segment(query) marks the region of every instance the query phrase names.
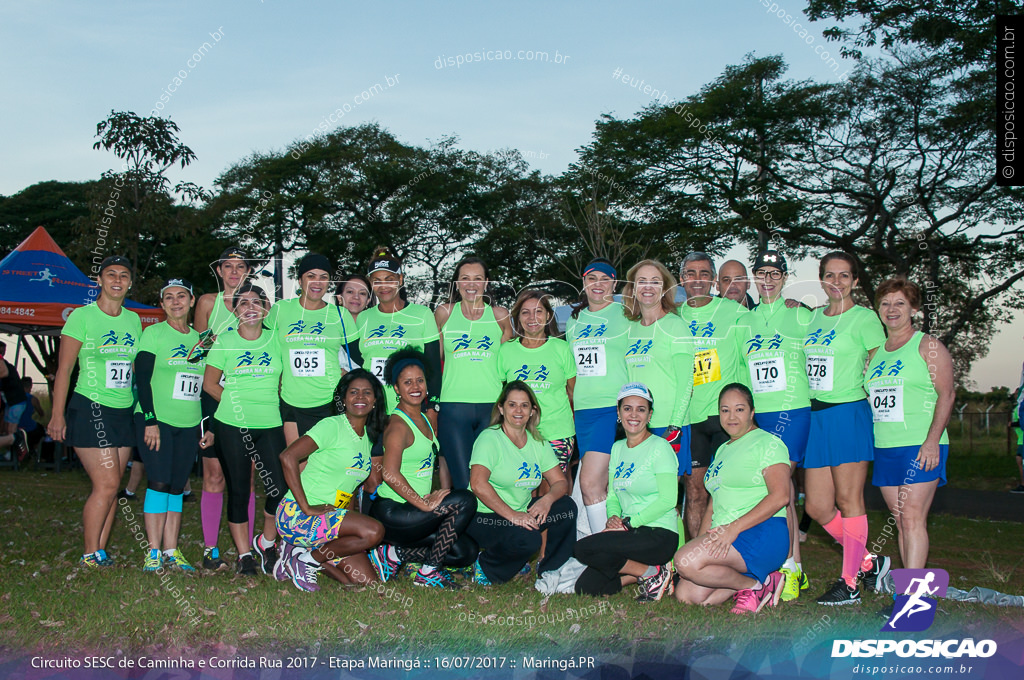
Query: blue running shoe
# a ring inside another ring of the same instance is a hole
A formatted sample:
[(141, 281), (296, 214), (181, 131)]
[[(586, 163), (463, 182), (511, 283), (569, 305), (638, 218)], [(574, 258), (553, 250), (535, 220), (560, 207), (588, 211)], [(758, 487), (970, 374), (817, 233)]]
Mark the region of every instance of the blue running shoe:
[(369, 558), (380, 580), (385, 582), (392, 578), (401, 566), (400, 562), (390, 558), (388, 544), (381, 544), (369, 552)]

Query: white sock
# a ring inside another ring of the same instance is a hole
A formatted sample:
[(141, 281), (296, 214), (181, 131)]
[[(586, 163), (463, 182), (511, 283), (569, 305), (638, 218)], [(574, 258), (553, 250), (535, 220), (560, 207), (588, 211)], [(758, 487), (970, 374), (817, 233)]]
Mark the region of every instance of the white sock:
[(387, 545), (387, 553), (389, 558), (393, 561), (400, 562), (400, 557), (394, 545)]
[(265, 551), (276, 544), (272, 541), (266, 541), (265, 537), (261, 533), (258, 538), (258, 543), (260, 547)]
[(312, 555), (311, 553), (312, 551), (307, 549), (302, 551), (298, 556), (298, 560), (304, 563), (315, 567), (319, 567), (320, 565)]
[(173, 556), (174, 550), (175, 549), (167, 549), (163, 551), (163, 555), (170, 557)]
[(438, 568), (434, 566), (423, 564), (419, 570), (422, 575), (426, 576), (431, 574), (438, 570)]
[(791, 571), (798, 571), (800, 570), (798, 565), (795, 561), (791, 555), (786, 561), (782, 567), (783, 569), (787, 569)]
[(753, 591), (758, 591), (762, 589), (764, 583), (758, 582), (755, 586), (751, 587), (752, 592)]
[(607, 516), (606, 501), (602, 501), (591, 505), (586, 505), (585, 509), (590, 526), (591, 533), (598, 533), (604, 530), (607, 523)]

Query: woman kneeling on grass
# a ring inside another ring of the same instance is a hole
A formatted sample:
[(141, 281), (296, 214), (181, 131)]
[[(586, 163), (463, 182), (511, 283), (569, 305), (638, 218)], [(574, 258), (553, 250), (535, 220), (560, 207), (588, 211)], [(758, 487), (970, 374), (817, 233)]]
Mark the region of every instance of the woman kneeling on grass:
[[(548, 531), (546, 548), (538, 566), (538, 575), (559, 569), (572, 556), (576, 533), (576, 505), (567, 495), (568, 483), (553, 449), (537, 430), (540, 412), (534, 393), (524, 381), (512, 381), (505, 386), (492, 410), (489, 427), (481, 432), (474, 444), (470, 461), (470, 487), (482, 505), (467, 532), (483, 549), (475, 565), (474, 579), (479, 584), (503, 583), (513, 578), (541, 548), (542, 531)], [(531, 492), (540, 486), (542, 479), (548, 482), (549, 490), (539, 498), (531, 499)]]
[(406, 348), (392, 353), (385, 364), (383, 374), (387, 382), (397, 393), (398, 405), (389, 421), (383, 437), (383, 461), (374, 460), (373, 465), (383, 465), (383, 481), (377, 489), (379, 496), (369, 511), (385, 528), (384, 542), (370, 553), (370, 558), (381, 580), (388, 581), (404, 562), (417, 562), (421, 564), (413, 581), (416, 586), (448, 588), (459, 588), (444, 567), (467, 567), (473, 564), (478, 550), (476, 544), (465, 532), (477, 508), (477, 500), (469, 490), (431, 489), (438, 452), (436, 433), (436, 410), (422, 411), (427, 395), (426, 355), (414, 349)]
[(720, 423), (731, 439), (718, 448), (704, 478), (710, 497), (698, 537), (685, 545), (675, 556), (675, 567), (681, 578), (675, 592), (678, 600), (687, 604), (718, 605), (733, 596), (735, 604), (731, 611), (738, 614), (758, 611), (779, 601), (784, 581), (779, 569), (787, 558), (789, 543), (785, 509), (789, 501), (790, 473), (788, 452), (781, 439), (759, 428), (754, 418), (753, 396), (743, 384), (733, 383), (724, 387), (719, 396)]
[(653, 411), (653, 397), (644, 383), (628, 383), (619, 390), (617, 411), (625, 436), (612, 445), (609, 466), (609, 486), (606, 504), (608, 517), (605, 530), (578, 540), (574, 557), (588, 567), (576, 582), (575, 589), (578, 594), (607, 595), (618, 593), (624, 585), (638, 583), (637, 600), (643, 602), (657, 601), (667, 592), (671, 592), (671, 573), (668, 564), (678, 544), (676, 503), (678, 463), (676, 453), (668, 441), (652, 433), (649, 427)]
[[(370, 372), (360, 368), (347, 373), (338, 385), (340, 415), (323, 419), (281, 453), (281, 464), (289, 490), (279, 505), (276, 517), (277, 529), (285, 541), (273, 575), (282, 581), (290, 579), (299, 590), (318, 591), (317, 575), (322, 570), (341, 583), (368, 584), (376, 579), (366, 552), (382, 541), (385, 529), (379, 522), (348, 508), (356, 488), (369, 476), (371, 443), (382, 432), (387, 421), (385, 398), (380, 384)], [(300, 472), (300, 463), (308, 458), (308, 463)]]

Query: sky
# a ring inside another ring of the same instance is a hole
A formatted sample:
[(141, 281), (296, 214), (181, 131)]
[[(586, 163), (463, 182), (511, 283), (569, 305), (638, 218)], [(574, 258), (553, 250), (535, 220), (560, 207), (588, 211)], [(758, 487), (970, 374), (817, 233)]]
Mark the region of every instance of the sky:
[[(532, 166), (548, 174), (561, 174), (589, 141), (600, 114), (629, 117), (657, 98), (670, 102), (690, 95), (748, 55), (783, 54), (794, 80), (837, 81), (852, 67), (820, 33), (831, 24), (806, 21), (803, 0), (741, 0), (622, 3), (610, 2), (420, 3), (285, 2), (278, 0), (240, 2), (52, 2), (8, 3), (0, 27), (0, 53), (8, 66), (0, 76), (4, 94), (0, 99), (0, 194), (9, 195), (44, 180), (79, 181), (94, 179), (119, 163), (112, 153), (92, 149), (97, 124), (115, 110), (170, 117), (181, 127), (180, 138), (198, 157), (186, 170), (169, 173), (173, 181), (189, 180), (211, 189), (219, 174), (254, 152), (276, 151), (312, 133), (326, 118), (332, 126), (377, 122), (406, 143), (424, 145), (455, 135), (461, 147), (483, 152), (517, 148)], [(1024, 323), (1020, 318), (994, 339), (989, 358), (978, 362), (971, 376), (982, 389), (1011, 382), (1016, 386)], [(797, 276), (814, 276), (815, 263), (798, 263)]]

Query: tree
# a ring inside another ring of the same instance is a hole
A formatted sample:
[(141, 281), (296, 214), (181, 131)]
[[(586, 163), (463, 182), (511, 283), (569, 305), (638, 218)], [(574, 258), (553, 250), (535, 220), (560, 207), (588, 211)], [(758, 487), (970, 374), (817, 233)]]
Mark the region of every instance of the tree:
[[(78, 224), (89, 215), (90, 197), (95, 190), (97, 182), (64, 182), (52, 180), (32, 185), (9, 197), (0, 197), (0, 241), (12, 247), (25, 239), (39, 226), (43, 226), (51, 236), (65, 251), (74, 250), (74, 242), (81, 237)], [(88, 259), (71, 257), (80, 269), (88, 266)]]
[[(82, 227), (81, 232), (93, 236), (97, 244), (102, 237), (108, 254), (125, 254), (131, 261), (139, 281), (151, 281), (163, 260), (162, 249), (177, 237), (197, 235), (195, 221), (187, 218), (191, 213), (182, 207), (204, 201), (208, 196), (202, 188), (190, 182), (180, 182), (172, 187), (165, 173), (176, 165), (183, 169), (196, 158), (195, 153), (178, 139), (179, 127), (171, 120), (158, 117), (141, 118), (132, 112), (111, 111), (110, 116), (97, 125), (97, 140), (92, 148), (111, 151), (123, 161), (121, 171), (106, 171), (92, 196), (90, 222)], [(184, 203), (176, 203), (176, 195)]]
[(974, 105), (971, 94), (950, 84), (960, 76), (941, 56), (904, 54), (900, 60), (866, 60), (855, 71), (850, 80), (823, 93), (823, 103), (841, 115), (816, 129), (811, 144), (785, 147), (781, 158), (768, 168), (782, 195), (801, 209), (797, 218), (780, 228), (785, 239), (817, 251), (842, 250), (859, 259), (862, 271), (860, 283), (871, 301), (881, 280), (900, 273), (922, 285), (925, 298), (923, 330), (937, 335), (951, 350), (960, 381), (965, 380), (972, 361), (985, 355), (992, 333), (1024, 305), (1024, 293), (1019, 284), (1024, 277), (1019, 254), (1024, 251), (1024, 194), (1019, 188), (997, 186), (994, 163), (994, 130), (987, 119), (963, 114)]
[(994, 53), (997, 45), (994, 16), (1019, 14), (1024, 3), (1017, 0), (962, 0), (953, 2), (943, 0), (809, 0), (806, 14), (812, 21), (830, 19), (842, 22), (860, 17), (864, 21), (856, 28), (833, 26), (823, 32), (827, 38), (848, 43), (841, 49), (844, 56), (859, 58), (864, 56), (860, 48), (878, 45), (890, 51), (903, 46), (916, 46), (943, 57), (950, 66), (976, 65), (985, 68), (994, 67)]

